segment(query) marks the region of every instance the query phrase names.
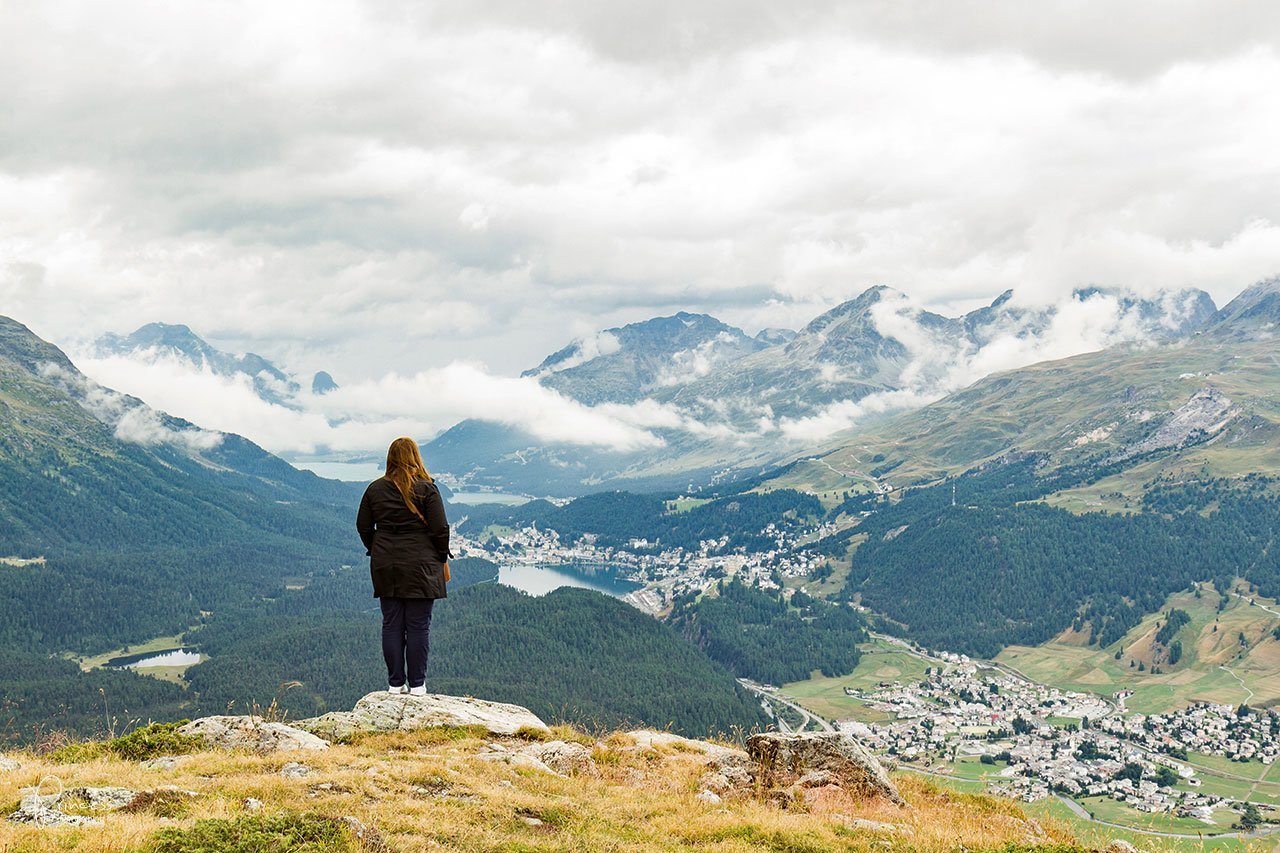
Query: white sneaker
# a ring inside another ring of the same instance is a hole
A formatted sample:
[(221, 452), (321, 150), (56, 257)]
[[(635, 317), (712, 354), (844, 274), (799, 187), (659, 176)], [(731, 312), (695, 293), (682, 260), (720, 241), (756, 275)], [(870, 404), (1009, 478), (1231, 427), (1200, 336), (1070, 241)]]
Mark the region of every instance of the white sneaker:
[(409, 695), (418, 696), (426, 696), (426, 690), (425, 685), (421, 685), (423, 686), (413, 687), (408, 690)]
[(389, 694), (398, 695), (408, 692), (407, 687), (403, 685), (397, 686), (389, 685), (387, 689)]

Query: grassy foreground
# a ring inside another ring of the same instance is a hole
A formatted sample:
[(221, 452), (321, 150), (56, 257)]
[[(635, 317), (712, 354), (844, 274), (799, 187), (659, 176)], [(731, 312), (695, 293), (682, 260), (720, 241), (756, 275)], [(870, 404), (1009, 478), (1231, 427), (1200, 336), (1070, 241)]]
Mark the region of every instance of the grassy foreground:
[[(149, 794), (122, 811), (104, 813), (102, 827), (44, 828), (0, 823), (0, 850), (184, 851), (203, 850), (605, 850), (814, 851), (837, 850), (1080, 850), (1066, 822), (1050, 816), (1028, 817), (1014, 802), (952, 790), (904, 772), (895, 778), (909, 807), (841, 796), (811, 807), (783, 806), (749, 794), (712, 805), (698, 800), (701, 755), (676, 746), (639, 751), (630, 735), (615, 733), (600, 741), (559, 726), (553, 736), (590, 744), (598, 771), (567, 777), (480, 759), (479, 751), (494, 740), (518, 748), (518, 738), (496, 738), (480, 730), (448, 728), (370, 736), (317, 753), (269, 754), (200, 751), (179, 757), (173, 767), (154, 769), (110, 749), (79, 747), (47, 755), (13, 754), (21, 768), (0, 774), (0, 803), (10, 812), (21, 796), (40, 785), (44, 793), (77, 786), (121, 786)], [(303, 761), (313, 772), (300, 779), (281, 775), (281, 769), (291, 761)], [(343, 820), (350, 816), (374, 831), (360, 840)], [(859, 828), (857, 818), (891, 825)]]

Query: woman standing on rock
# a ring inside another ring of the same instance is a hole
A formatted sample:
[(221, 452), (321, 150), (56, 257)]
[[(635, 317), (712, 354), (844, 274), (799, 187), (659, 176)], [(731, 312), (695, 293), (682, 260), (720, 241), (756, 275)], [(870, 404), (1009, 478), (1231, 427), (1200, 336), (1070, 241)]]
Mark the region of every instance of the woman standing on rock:
[(417, 443), (409, 437), (396, 438), (389, 447), (384, 476), (368, 485), (360, 504), (356, 525), (370, 560), (373, 595), (379, 598), (383, 617), (382, 646), (388, 672), (388, 692), (424, 695), (430, 624), (434, 600), (447, 597), (446, 584), (450, 576), (448, 563), (450, 530), (439, 491), (424, 465)]

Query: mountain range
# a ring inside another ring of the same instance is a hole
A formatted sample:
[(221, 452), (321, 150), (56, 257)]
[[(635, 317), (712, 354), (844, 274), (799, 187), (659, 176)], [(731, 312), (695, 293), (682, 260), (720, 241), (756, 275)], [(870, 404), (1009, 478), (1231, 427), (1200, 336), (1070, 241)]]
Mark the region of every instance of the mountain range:
[(1280, 279), (1256, 283), (1199, 325), (1193, 333), (1173, 336), (1165, 342), (1119, 346), (994, 374), (922, 408), (885, 419), (862, 430), (833, 449), (802, 459), (777, 479), (780, 484), (810, 488), (889, 489), (935, 481), (1013, 455), (1036, 455), (1042, 475), (1075, 467), (1109, 472), (1102, 480), (1064, 492), (1061, 499), (1074, 508), (1122, 507), (1138, 498), (1146, 484), (1162, 476), (1227, 476), (1280, 473), (1280, 362), (1276, 354), (1276, 337), (1280, 329)]
[[(121, 357), (144, 362), (169, 358), (199, 370), (208, 370), (217, 376), (248, 379), (258, 397), (270, 403), (294, 407), (303, 385), (268, 359), (254, 353), (232, 354), (214, 347), (184, 324), (149, 323), (126, 335), (108, 333), (98, 338), (91, 348), (96, 357)], [(311, 394), (320, 395), (334, 390), (338, 387), (330, 373), (322, 371), (315, 374), (310, 384)]]
[(1170, 291), (1145, 300), (1095, 288), (1076, 291), (1065, 304), (1026, 308), (1007, 292), (988, 305), (954, 319), (917, 308), (899, 291), (878, 285), (818, 316), (797, 333), (769, 329), (754, 338), (707, 315), (677, 314), (610, 329), (570, 344), (524, 374), (584, 404), (645, 402), (665, 412), (673, 426), (655, 428), (664, 443), (657, 449), (623, 452), (544, 442), (514, 427), (468, 419), (429, 442), (423, 449), (434, 468), (471, 485), (544, 493), (578, 494), (606, 487), (671, 488), (754, 475), (820, 447), (838, 445), (840, 434), (889, 412), (939, 398), (1004, 365), (1018, 367), (1052, 356), (1081, 324), (1093, 323), (1095, 345), (1180, 341), (1204, 328), (1218, 317), (1210, 296), (1199, 290)]

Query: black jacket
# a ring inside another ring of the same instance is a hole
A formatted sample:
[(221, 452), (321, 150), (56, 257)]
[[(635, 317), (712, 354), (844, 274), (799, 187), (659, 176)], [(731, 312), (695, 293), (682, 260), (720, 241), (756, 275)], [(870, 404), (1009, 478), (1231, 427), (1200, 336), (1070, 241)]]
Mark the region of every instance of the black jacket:
[(425, 524), (406, 505), (396, 485), (383, 477), (368, 486), (361, 501), (355, 525), (371, 559), (370, 566), (374, 597), (435, 599), (447, 597), (443, 575), (443, 563), (450, 558), (449, 544), (450, 531), (439, 489), (432, 483), (420, 479), (414, 486), (415, 504), (426, 520)]

